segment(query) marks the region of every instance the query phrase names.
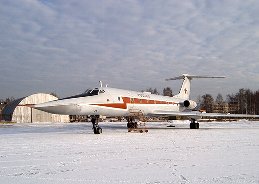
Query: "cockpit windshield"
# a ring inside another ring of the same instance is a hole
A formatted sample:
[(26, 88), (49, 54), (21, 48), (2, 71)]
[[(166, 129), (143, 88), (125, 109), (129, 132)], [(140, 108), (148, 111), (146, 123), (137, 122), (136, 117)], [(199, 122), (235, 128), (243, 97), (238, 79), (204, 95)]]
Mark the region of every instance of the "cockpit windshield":
[(104, 90), (100, 90), (97, 88), (93, 89), (87, 89), (84, 93), (77, 95), (72, 96), (64, 98), (61, 100), (65, 99), (78, 98), (82, 97), (91, 96), (99, 95), (100, 93), (104, 93)]
[(82, 94), (80, 95), (84, 95), (81, 97), (88, 96), (94, 96), (99, 94), (99, 89), (97, 88), (93, 89), (89, 89), (87, 90)]

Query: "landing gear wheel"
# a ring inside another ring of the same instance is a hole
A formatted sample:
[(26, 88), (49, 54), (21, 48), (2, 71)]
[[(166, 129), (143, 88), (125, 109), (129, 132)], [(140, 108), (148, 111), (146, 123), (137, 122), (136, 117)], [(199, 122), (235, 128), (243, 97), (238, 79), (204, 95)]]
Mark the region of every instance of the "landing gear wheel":
[(133, 128), (132, 125), (132, 123), (127, 123), (127, 128)]
[(133, 118), (129, 117), (127, 119), (128, 123), (127, 124), (127, 128), (131, 128), (134, 129), (138, 128), (138, 126), (137, 122), (132, 122), (134, 121)]
[(128, 123), (127, 124), (127, 128), (138, 128), (138, 124), (135, 122), (136, 123), (130, 122)]
[(195, 119), (191, 119), (190, 128), (191, 129), (199, 129), (199, 124)]
[(101, 134), (102, 132), (102, 128), (98, 127), (94, 127), (93, 130), (94, 128), (94, 134)]
[(136, 121), (135, 123), (133, 123), (134, 128), (138, 128), (138, 125)]
[(199, 129), (199, 123), (190, 123), (190, 129)]

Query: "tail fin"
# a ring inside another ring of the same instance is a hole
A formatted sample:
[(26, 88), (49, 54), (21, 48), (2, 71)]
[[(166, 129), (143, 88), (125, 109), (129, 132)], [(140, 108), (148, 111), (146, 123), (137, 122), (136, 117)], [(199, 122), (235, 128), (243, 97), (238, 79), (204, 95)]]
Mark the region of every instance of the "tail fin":
[(166, 79), (167, 81), (172, 80), (176, 80), (183, 79), (183, 81), (179, 94), (178, 94), (173, 97), (184, 99), (189, 99), (190, 93), (190, 88), (191, 80), (194, 78), (226, 78), (223, 76), (200, 76), (196, 75), (182, 74), (184, 75), (172, 78)]

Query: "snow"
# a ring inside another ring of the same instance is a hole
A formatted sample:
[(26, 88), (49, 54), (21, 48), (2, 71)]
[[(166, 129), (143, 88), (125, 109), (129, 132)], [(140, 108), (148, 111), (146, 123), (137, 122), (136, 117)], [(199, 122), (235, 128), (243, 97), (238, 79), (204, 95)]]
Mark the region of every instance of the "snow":
[(161, 183), (165, 184), (172, 183), (254, 183), (259, 183), (259, 122), (242, 121), (236, 122), (201, 122), (199, 130), (189, 130), (189, 122), (174, 121), (175, 128), (167, 128), (168, 122), (153, 123), (146, 123), (150, 128), (148, 133), (128, 133), (125, 122), (100, 122), (104, 134), (93, 135), (90, 123), (53, 123), (0, 125), (0, 183), (82, 183), (141, 183), (146, 184)]

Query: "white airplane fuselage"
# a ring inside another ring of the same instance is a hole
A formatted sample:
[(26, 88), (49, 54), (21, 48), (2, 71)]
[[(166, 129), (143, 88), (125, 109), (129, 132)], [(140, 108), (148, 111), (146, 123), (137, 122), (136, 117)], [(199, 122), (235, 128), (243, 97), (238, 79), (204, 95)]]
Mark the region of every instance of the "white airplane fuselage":
[(96, 88), (87, 92), (87, 93), (54, 101), (48, 102), (41, 104), (35, 105), (34, 108), (56, 114), (77, 115), (92, 115), (115, 116), (129, 116), (134, 115), (137, 113), (141, 114), (145, 116), (151, 116), (155, 115), (154, 111), (174, 111), (179, 112), (183, 111), (187, 109), (192, 109), (196, 107), (196, 102), (186, 99), (151, 94), (150, 92), (139, 92), (105, 87), (100, 89)]
[(100, 115), (113, 117), (116, 116), (123, 116), (125, 117), (134, 116), (128, 119), (127, 128), (135, 128), (137, 127), (132, 120), (137, 116), (184, 116), (190, 118), (190, 129), (199, 129), (199, 124), (196, 120), (202, 117), (209, 117), (216, 118), (220, 117), (225, 118), (259, 118), (259, 115), (236, 114), (222, 113), (203, 113), (199, 111), (192, 111), (197, 106), (196, 102), (189, 100), (190, 92), (190, 83), (193, 78), (225, 78), (221, 76), (202, 76), (183, 74), (182, 76), (171, 78), (166, 80), (176, 80), (183, 79), (183, 82), (180, 91), (177, 95), (170, 97), (152, 94), (149, 92), (140, 92), (104, 87), (96, 88), (92, 90), (89, 90), (82, 94), (57, 100), (30, 106), (36, 109), (56, 114), (73, 115), (87, 115), (91, 116), (91, 121), (93, 125), (94, 134), (100, 134), (102, 131), (98, 124), (98, 119)]

